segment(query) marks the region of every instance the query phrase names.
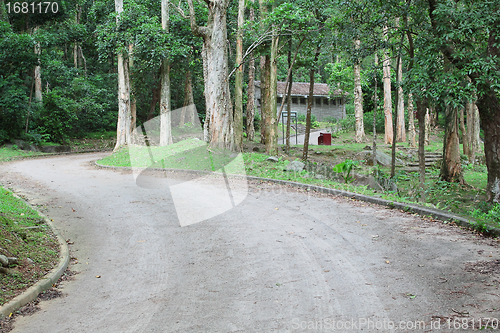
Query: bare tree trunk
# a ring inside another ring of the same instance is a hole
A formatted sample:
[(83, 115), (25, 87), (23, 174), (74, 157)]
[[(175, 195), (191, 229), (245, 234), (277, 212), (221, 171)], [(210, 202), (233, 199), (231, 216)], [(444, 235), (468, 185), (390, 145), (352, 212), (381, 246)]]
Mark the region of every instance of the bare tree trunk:
[(267, 135), (266, 130), (266, 120), (267, 110), (269, 102), (269, 87), (270, 65), (270, 60), (269, 56), (261, 56), (260, 60), (261, 86), (261, 119), (260, 123), (261, 135), (261, 143), (265, 144)]
[[(248, 97), (246, 115), (246, 128), (247, 138), (250, 143), (254, 140), (255, 131), (254, 127), (255, 109), (255, 63), (254, 54), (253, 50), (250, 54), (249, 66), (248, 79)], [(249, 21), (252, 22), (254, 21), (254, 15), (255, 15), (253, 6), (250, 6)], [(254, 3), (254, 0), (251, 0), (252, 4)]]
[(458, 110), (448, 105), (445, 107), (446, 121), (445, 134), (443, 148), (443, 162), (440, 175), (441, 179), (450, 182), (458, 182), (463, 183), (463, 178), (461, 166), (459, 145), (458, 122)]
[(266, 123), (266, 153), (270, 155), (278, 155), (277, 136), (277, 67), (277, 62), (278, 50), (279, 36), (274, 34), (273, 34), (270, 53), (270, 68), (269, 85), (268, 104), (265, 125)]
[[(383, 69), (383, 75), (384, 97), (384, 104), (385, 126), (385, 135), (384, 140), (386, 144), (392, 144), (393, 140), (392, 110), (391, 87), (390, 59), (388, 52), (384, 52)], [(387, 27), (384, 27), (384, 33), (387, 39)]]
[[(355, 117), (355, 125), (356, 129), (355, 138), (355, 142), (360, 143), (358, 142), (363, 142), (366, 138), (364, 130), (363, 108), (362, 91), (361, 84), (360, 69), (361, 65), (359, 61), (356, 61), (354, 65), (354, 95)], [(360, 46), (360, 40), (355, 40), (355, 46), (357, 50)]]
[[(136, 97), (135, 99), (135, 97), (132, 79), (130, 82), (130, 101), (131, 119), (131, 123), (130, 127), (132, 132), (136, 127), (137, 117)], [(133, 57), (133, 43), (129, 44), (129, 71), (131, 71), (134, 66)]]
[(468, 146), (467, 152), (464, 149), (464, 154), (466, 154), (470, 163), (475, 163), (475, 155), (478, 149), (479, 145), (479, 116), (476, 104), (472, 102), (466, 101), (467, 125), (467, 134), (466, 138)]
[(235, 62), (238, 67), (235, 74), (235, 97), (234, 120), (234, 139), (237, 150), (242, 151), (243, 147), (243, 72), (244, 74), (243, 67), (243, 32), (245, 4), (245, 0), (238, 0), (238, 15), (237, 19), (238, 29), (236, 43), (236, 57)]
[(302, 160), (306, 161), (308, 157), (308, 152), (309, 140), (311, 124), (311, 113), (314, 95), (314, 82), (315, 70), (316, 70), (315, 66), (319, 56), (320, 52), (320, 47), (318, 46), (316, 50), (315, 57), (312, 66), (310, 70), (310, 82), (308, 102), (306, 117), (306, 128), (304, 142), (303, 153)]
[(429, 138), (431, 125), (430, 119), (429, 108), (426, 108), (425, 119), (425, 137), (424, 139), (425, 145), (429, 145), (430, 143), (430, 136)]
[(461, 134), (463, 149), (463, 154), (468, 156), (469, 146), (466, 129), (465, 125), (465, 121), (464, 112), (466, 107), (467, 107), (467, 103), (466, 101), (466, 106), (465, 108), (463, 107), (460, 108), (459, 117)]
[(413, 99), (413, 95), (410, 93), (408, 96), (408, 106), (409, 126), (408, 132), (409, 136), (409, 144), (411, 148), (415, 148), (416, 146), (416, 136), (414, 120), (414, 112)]
[[(35, 66), (35, 90), (34, 88), (35, 95), (35, 99), (36, 101), (41, 103), (42, 101), (42, 93), (41, 72), (40, 59), (41, 49), (39, 41), (35, 46), (35, 53), (38, 57), (38, 65)], [(35, 28), (35, 32), (36, 30), (38, 28)]]
[[(121, 146), (130, 144), (131, 121), (130, 116), (130, 101), (129, 78), (128, 63), (122, 53), (117, 55), (118, 71), (118, 110), (117, 133), (117, 141), (114, 149), (115, 151)], [(117, 15), (116, 19), (118, 24), (120, 19), (120, 15), (123, 10), (123, 0), (115, 0), (115, 8)]]
[(374, 81), (375, 85), (374, 90), (374, 103), (373, 120), (372, 124), (373, 128), (373, 132), (372, 153), (372, 162), (373, 166), (377, 166), (377, 150), (376, 133), (377, 135), (376, 128), (376, 116), (378, 108), (378, 82), (377, 78), (378, 64), (378, 55), (375, 51), (374, 60), (375, 66), (374, 77)]
[(419, 165), (419, 172), (420, 194), (420, 201), (425, 203), (425, 141), (426, 129), (425, 122), (427, 106), (427, 100), (423, 100), (418, 98), (416, 102), (417, 106), (417, 114), (419, 129), (419, 145), (418, 149)]
[[(398, 97), (397, 101), (398, 105), (397, 112), (397, 127), (396, 134), (397, 142), (406, 142), (406, 131), (405, 127), (404, 108), (404, 100), (403, 89), (400, 84), (398, 87)], [(398, 74), (399, 78), (402, 78), (402, 62), (401, 58), (399, 59)]]
[[(164, 146), (172, 144), (171, 115), (171, 103), (170, 70), (170, 66), (169, 59), (165, 58), (162, 60), (161, 79), (160, 108), (160, 146)], [(168, 33), (169, 29), (169, 0), (161, 0), (161, 13), (162, 29)]]
[(228, 0), (213, 0), (209, 2), (208, 11), (207, 26), (197, 26), (195, 12), (192, 0), (188, 0), (191, 29), (194, 34), (203, 38), (204, 51), (203, 60), (204, 58), (205, 88), (205, 94), (207, 117), (206, 121), (209, 144), (211, 148), (235, 150), (233, 126), (233, 112), (231, 102), (228, 75), (227, 32), (226, 14), (227, 15)]
[[(291, 35), (289, 41), (288, 59), (288, 63), (290, 74), (289, 76), (289, 80), (288, 93), (286, 97), (287, 99), (287, 112), (286, 135), (286, 154), (289, 155), (290, 153), (290, 140), (291, 118), (291, 92), (293, 84), (293, 73), (290, 69), (292, 69), (292, 44), (293, 38)], [(283, 127), (286, 124), (282, 124)]]
[[(190, 105), (194, 104), (193, 88), (192, 83), (192, 74), (190, 70), (187, 70), (185, 76), (184, 99), (184, 101), (179, 124), (181, 126), (186, 123), (194, 124), (194, 113), (189, 111), (187, 107)], [(188, 112), (186, 121), (186, 111)]]

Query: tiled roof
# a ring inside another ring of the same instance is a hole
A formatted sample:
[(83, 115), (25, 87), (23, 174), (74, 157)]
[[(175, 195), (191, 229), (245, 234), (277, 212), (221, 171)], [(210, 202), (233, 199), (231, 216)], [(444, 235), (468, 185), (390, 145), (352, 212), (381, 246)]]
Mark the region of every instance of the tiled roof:
[[(338, 89), (330, 93), (329, 85), (325, 83), (314, 83), (314, 90), (313, 94), (316, 96), (342, 96), (342, 90)], [(291, 95), (305, 96), (309, 96), (309, 83), (301, 82), (293, 82)], [(285, 92), (285, 82), (277, 82), (277, 94), (282, 96)], [(260, 88), (260, 81), (255, 81), (255, 85)]]

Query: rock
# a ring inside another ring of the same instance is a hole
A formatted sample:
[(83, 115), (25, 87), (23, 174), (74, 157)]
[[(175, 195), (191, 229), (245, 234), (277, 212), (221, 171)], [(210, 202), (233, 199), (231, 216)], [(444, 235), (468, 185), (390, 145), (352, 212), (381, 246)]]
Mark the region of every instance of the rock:
[(367, 145), (367, 146), (364, 147), (363, 150), (370, 150), (371, 152), (372, 148), (372, 147)]
[(326, 177), (325, 176), (320, 174), (316, 174), (314, 177), (314, 178), (319, 179), (326, 179)]
[(396, 193), (398, 193), (398, 189), (397, 185), (393, 182), (391, 182), (390, 185), (390, 190)]
[(34, 264), (34, 261), (32, 259), (28, 258), (26, 259), (29, 264), (32, 265)]
[(385, 166), (390, 166), (392, 161), (392, 157), (382, 152), (377, 150), (376, 155), (377, 160), (378, 164)]
[(40, 149), (42, 152), (47, 153), (54, 153), (71, 152), (71, 148), (70, 146), (58, 145), (56, 146), (41, 146)]
[(279, 158), (275, 156), (271, 156), (267, 158), (266, 161), (278, 162), (279, 160)]
[(299, 172), (300, 172), (304, 169), (305, 165), (305, 164), (299, 161), (293, 161), (289, 163), (286, 168), (286, 171)]
[(18, 258), (14, 257), (7, 257), (9, 264), (10, 265), (17, 264), (18, 260)]
[(0, 255), (0, 264), (5, 267), (7, 267), (9, 265), (9, 261), (7, 257), (3, 255)]
[(304, 178), (310, 178), (310, 175), (307, 173), (302, 176)]
[(259, 152), (261, 150), (257, 147), (253, 147), (252, 151), (257, 152)]
[(315, 154), (320, 155), (323, 153), (320, 151), (315, 151)]
[(383, 191), (383, 188), (376, 180), (371, 174), (368, 178), (368, 188), (378, 191)]

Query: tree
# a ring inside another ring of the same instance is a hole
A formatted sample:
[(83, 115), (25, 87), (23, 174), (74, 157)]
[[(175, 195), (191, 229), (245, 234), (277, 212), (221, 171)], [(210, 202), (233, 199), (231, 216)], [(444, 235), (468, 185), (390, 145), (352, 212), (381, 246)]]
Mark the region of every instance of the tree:
[(196, 22), (196, 16), (192, 0), (188, 0), (190, 25), (194, 35), (203, 38), (203, 50), (202, 55), (204, 67), (205, 87), (206, 115), (205, 122), (207, 129), (208, 142), (211, 148), (217, 148), (231, 150), (235, 150), (233, 127), (233, 112), (231, 104), (228, 76), (227, 32), (226, 18), (229, 0), (217, 0), (207, 1), (207, 6), (208, 14), (206, 26), (199, 26)]
[[(363, 104), (361, 82), (361, 75), (360, 71), (361, 67), (361, 61), (357, 58), (353, 66), (354, 72), (354, 95), (355, 117), (355, 125), (356, 129), (355, 138), (355, 142), (359, 143), (365, 141), (365, 136), (363, 118)], [(360, 41), (359, 39), (355, 39), (355, 47), (359, 49)]]
[[(255, 109), (255, 66), (254, 51), (252, 50), (249, 56), (250, 60), (249, 62), (248, 83), (248, 98), (246, 112), (246, 132), (248, 141), (252, 142), (254, 139), (255, 131), (254, 127)], [(251, 0), (252, 4), (250, 7), (249, 18), (250, 23), (253, 23), (255, 16), (255, 11), (253, 5), (255, 0)]]
[[(383, 76), (384, 98), (384, 105), (385, 127), (385, 135), (384, 140), (386, 144), (392, 144), (393, 140), (392, 110), (391, 84), (390, 58), (387, 49), (384, 53), (383, 68)], [(384, 34), (387, 39), (387, 25), (384, 29)]]
[(245, 0), (238, 0), (238, 14), (237, 21), (238, 27), (236, 45), (236, 60), (235, 62), (237, 67), (235, 77), (235, 98), (234, 121), (234, 138), (236, 147), (240, 152), (243, 148), (243, 72), (244, 74), (243, 65), (243, 32), (245, 4)]
[[(114, 150), (116, 150), (121, 146), (130, 144), (131, 124), (130, 101), (130, 92), (129, 77), (128, 62), (124, 56), (123, 51), (118, 53), (117, 61), (118, 65), (118, 110), (117, 133), (117, 141)], [(120, 22), (120, 15), (123, 11), (123, 0), (115, 0), (115, 10), (117, 14), (116, 19), (118, 26)]]
[[(171, 104), (170, 69), (170, 64), (169, 60), (166, 56), (162, 61), (162, 64), (160, 76), (161, 80), (160, 101), (160, 146), (169, 145), (173, 143), (172, 138), (171, 121), (172, 123), (171, 114)], [(168, 33), (169, 29), (169, 0), (161, 0), (161, 15), (162, 29)]]
[[(500, 126), (500, 74), (497, 70), (500, 66), (500, 17), (496, 14), (500, 9), (499, 2), (479, 1), (472, 2), (464, 1), (449, 2), (434, 0), (428, 0), (428, 11), (432, 28), (431, 31), (436, 38), (436, 45), (448, 61), (464, 75), (468, 75), (472, 82), (472, 87), (477, 93), (478, 98), (477, 103), (485, 139), (484, 145), (488, 178), (486, 191), (489, 201), (500, 203), (500, 137), (498, 130)], [(474, 36), (469, 36), (471, 31)]]

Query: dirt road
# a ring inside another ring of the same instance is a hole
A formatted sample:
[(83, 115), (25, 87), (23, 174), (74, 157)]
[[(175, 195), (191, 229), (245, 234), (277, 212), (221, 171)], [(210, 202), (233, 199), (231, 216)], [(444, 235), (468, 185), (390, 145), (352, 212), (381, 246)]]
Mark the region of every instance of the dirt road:
[[(14, 331), (18, 333), (95, 332), (342, 332), (388, 332), (393, 328), (399, 332), (431, 331), (450, 332), (470, 332), (474, 320), (487, 317), (500, 319), (499, 241), (486, 239), (455, 227), (429, 221), (404, 213), (347, 199), (318, 195), (281, 186), (251, 182), (247, 198), (232, 210), (200, 223), (180, 227), (168, 189), (146, 189), (137, 186), (129, 172), (98, 169), (90, 163), (104, 154), (88, 154), (16, 162), (0, 165), (0, 183), (27, 196), (32, 203), (45, 205), (46, 213), (56, 224), (65, 239), (71, 240), (71, 255), (79, 261), (70, 268), (80, 272), (75, 279), (64, 284), (62, 297), (42, 303), (42, 310), (33, 315), (17, 319)], [(468, 329), (453, 329), (464, 322)]]

